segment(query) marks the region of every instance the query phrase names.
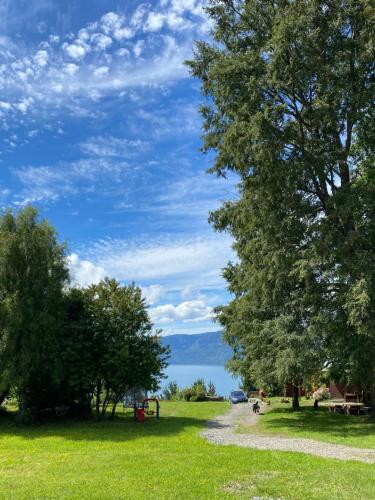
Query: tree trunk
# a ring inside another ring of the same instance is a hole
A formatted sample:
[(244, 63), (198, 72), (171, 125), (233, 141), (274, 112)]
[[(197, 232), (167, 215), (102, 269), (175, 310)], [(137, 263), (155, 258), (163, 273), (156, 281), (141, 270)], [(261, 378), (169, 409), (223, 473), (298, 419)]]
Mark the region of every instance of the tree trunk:
[(112, 418), (110, 419), (114, 418), (116, 410), (116, 408), (118, 403), (118, 399), (116, 399), (112, 409), (110, 418)]
[(40, 405), (38, 401), (33, 401), (29, 395), (23, 394), (19, 398), (19, 410), (17, 414), (16, 420), (18, 424), (23, 425), (30, 425), (34, 423), (37, 417)]
[(7, 389), (1, 393), (0, 394), (0, 407), (1, 405), (5, 400), (8, 396), (10, 392), (10, 388)]
[(370, 412), (371, 419), (375, 419), (375, 385), (373, 385), (370, 390), (370, 396), (371, 414)]
[(102, 414), (101, 412), (102, 417), (104, 417), (106, 413), (108, 404), (109, 402), (110, 394), (110, 390), (108, 389), (106, 389), (106, 391), (104, 399), (102, 405)]
[(318, 399), (315, 399), (314, 402), (314, 409), (318, 409)]
[(96, 394), (96, 418), (99, 419), (100, 415), (100, 403), (101, 385), (101, 381), (99, 380), (97, 381)]
[(293, 385), (292, 392), (293, 401), (292, 402), (292, 408), (295, 409), (299, 409), (299, 387), (295, 385)]

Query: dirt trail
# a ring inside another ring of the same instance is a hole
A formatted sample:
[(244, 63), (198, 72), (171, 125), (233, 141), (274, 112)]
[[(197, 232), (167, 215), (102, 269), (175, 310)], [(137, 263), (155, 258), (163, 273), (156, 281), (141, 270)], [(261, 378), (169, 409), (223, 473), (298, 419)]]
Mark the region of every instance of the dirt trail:
[[(211, 443), (219, 445), (232, 445), (267, 450), (291, 451), (314, 455), (326, 458), (332, 458), (342, 460), (353, 460), (368, 463), (375, 463), (375, 450), (349, 447), (344, 445), (340, 445), (301, 438), (292, 438), (282, 437), (275, 435), (261, 435), (256, 433), (240, 434), (235, 432), (238, 424), (249, 426), (255, 425), (261, 416), (253, 414), (251, 404), (238, 404), (232, 406), (228, 412), (224, 415), (219, 416), (207, 423), (207, 429), (201, 432), (201, 436), (205, 438)], [(264, 409), (264, 405), (260, 410)]]

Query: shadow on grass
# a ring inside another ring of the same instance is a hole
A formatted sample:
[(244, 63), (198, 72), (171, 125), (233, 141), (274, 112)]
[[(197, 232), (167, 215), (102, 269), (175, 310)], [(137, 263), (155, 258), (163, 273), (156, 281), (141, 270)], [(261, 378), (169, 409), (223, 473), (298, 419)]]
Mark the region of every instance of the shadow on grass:
[(208, 420), (193, 417), (163, 416), (158, 420), (154, 417), (148, 417), (144, 423), (136, 422), (130, 413), (119, 414), (113, 419), (94, 420), (96, 419), (84, 420), (68, 419), (52, 420), (31, 426), (17, 426), (15, 416), (12, 412), (0, 414), (0, 437), (19, 437), (31, 440), (35, 439), (57, 437), (74, 441), (104, 441), (123, 442), (150, 436), (156, 436), (165, 437), (177, 435), (193, 427), (198, 429), (204, 426)]
[(348, 415), (329, 413), (326, 408), (320, 408), (316, 410), (312, 408), (303, 407), (298, 410), (293, 410), (289, 408), (275, 408), (268, 412), (268, 416), (263, 423), (263, 429), (275, 432), (279, 431), (281, 433), (287, 431), (306, 433), (317, 434), (325, 434), (337, 437), (365, 437), (375, 434), (375, 422), (364, 416)]

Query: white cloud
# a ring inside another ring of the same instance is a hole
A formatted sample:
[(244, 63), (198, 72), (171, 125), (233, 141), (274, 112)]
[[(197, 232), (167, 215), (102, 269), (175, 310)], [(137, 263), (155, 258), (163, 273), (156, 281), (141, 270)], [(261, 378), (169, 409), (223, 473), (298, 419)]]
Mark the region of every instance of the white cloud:
[(97, 68), (96, 68), (93, 73), (94, 73), (94, 76), (98, 78), (102, 78), (106, 76), (107, 75), (109, 70), (108, 66), (101, 66)]
[(86, 55), (87, 49), (82, 45), (75, 43), (71, 44), (65, 44), (64, 43), (63, 48), (69, 57), (76, 60), (80, 60)]
[(144, 20), (147, 15), (147, 14), (149, 7), (147, 4), (140, 4), (136, 9), (133, 14), (130, 21), (130, 26), (132, 26), (134, 30), (139, 30), (140, 28), (141, 30), (144, 25)]
[(8, 102), (0, 101), (0, 110), (9, 111), (12, 107), (10, 103)]
[(100, 33), (94, 33), (91, 37), (90, 42), (94, 45), (97, 50), (104, 50), (108, 48), (108, 47), (112, 45), (112, 38), (104, 34)]
[(48, 37), (48, 41), (53, 44), (55, 44), (59, 43), (60, 39), (61, 38), (57, 35), (51, 35)]
[(130, 39), (133, 35), (133, 33), (131, 29), (127, 27), (122, 27), (124, 28), (120, 28), (115, 31), (114, 31), (113, 35), (116, 40), (119, 41), (126, 39)]
[(42, 68), (46, 66), (48, 62), (48, 52), (45, 50), (39, 50), (36, 54), (34, 58), (38, 66), (42, 67)]
[(168, 13), (167, 17), (167, 21), (168, 25), (172, 30), (176, 30), (190, 28), (191, 26), (191, 22), (185, 19), (181, 16), (172, 11)]
[(85, 252), (85, 257), (107, 270), (109, 274), (121, 281), (131, 281), (151, 283), (156, 280), (160, 285), (182, 287), (188, 282), (193, 286), (204, 283), (206, 288), (224, 284), (221, 275), (221, 269), (232, 256), (229, 238), (222, 235), (210, 235), (205, 238), (200, 237), (164, 239), (160, 241), (156, 240), (147, 242), (134, 242), (130, 245), (128, 241), (110, 239), (97, 242), (90, 245)]
[(124, 22), (124, 17), (117, 14), (113, 12), (109, 12), (102, 16), (101, 21), (102, 26), (105, 33), (113, 33), (113, 32), (121, 27), (123, 22)]
[(33, 103), (34, 100), (31, 98), (26, 98), (22, 100), (15, 106), (24, 114), (27, 113), (28, 110)]
[(99, 282), (107, 276), (107, 274), (104, 269), (99, 266), (96, 266), (87, 260), (81, 260), (77, 254), (73, 253), (67, 257), (68, 265), (70, 271), (73, 284), (85, 287)]
[(81, 192), (91, 193), (97, 188), (103, 192), (104, 180), (107, 187), (117, 183), (127, 172), (128, 164), (122, 161), (114, 161), (109, 158), (98, 158), (92, 159), (90, 158), (69, 163), (62, 162), (53, 167), (47, 166), (29, 166), (23, 167), (15, 171), (15, 174), (21, 183), (22, 187), (17, 194), (15, 200), (15, 204), (22, 206), (30, 203), (51, 201), (54, 202), (63, 197), (75, 195)]
[(25, 167), (16, 172), (16, 174), (24, 187), (16, 196), (15, 204), (21, 206), (45, 200), (56, 201), (59, 197), (74, 193), (74, 188), (69, 181), (64, 172), (58, 169), (54, 169), (49, 167)]
[(82, 41), (87, 42), (89, 40), (90, 36), (90, 34), (88, 30), (86, 29), (81, 29), (78, 33), (78, 34), (77, 38)]
[(136, 57), (139, 58), (141, 55), (143, 51), (145, 44), (144, 40), (138, 40), (133, 47), (133, 51)]
[(144, 27), (145, 31), (157, 31), (161, 29), (165, 21), (165, 17), (162, 13), (154, 12), (150, 12)]
[(141, 140), (131, 140), (118, 138), (111, 136), (96, 136), (88, 139), (80, 144), (81, 150), (88, 155), (98, 157), (108, 157), (129, 158), (134, 156), (134, 152), (145, 151), (148, 147), (148, 143)]
[(0, 45), (2, 49), (2, 63), (0, 67), (0, 85), (2, 89), (2, 103), (14, 103), (12, 107), (0, 106), (2, 116), (9, 116), (8, 125), (13, 123), (17, 113), (30, 116), (30, 120), (34, 119), (36, 113), (40, 113), (39, 120), (54, 120), (51, 109), (58, 115), (62, 110), (82, 118), (84, 109), (89, 117), (91, 106), (107, 96), (125, 96), (121, 93), (126, 89), (149, 86), (155, 88), (188, 76), (188, 72), (182, 61), (190, 57), (193, 43), (206, 21), (201, 9), (202, 1), (159, 0), (152, 3), (142, 3), (133, 11), (126, 15), (120, 12), (108, 12), (96, 21), (80, 27), (76, 32), (60, 36), (53, 33), (46, 33), (44, 40), (34, 47), (16, 37), (0, 37)]
[(202, 300), (195, 300), (193, 301), (186, 301), (176, 306), (169, 304), (159, 306), (150, 310), (150, 314), (153, 321), (162, 324), (167, 324), (176, 321), (189, 322), (206, 321), (212, 319), (213, 315), (213, 309)]
[(156, 284), (157, 285), (151, 285), (147, 287), (142, 287), (142, 293), (146, 300), (148, 304), (152, 305), (156, 303), (164, 296), (166, 292), (165, 288), (160, 285)]
[(130, 55), (130, 51), (128, 49), (124, 48), (121, 48), (116, 51), (116, 54), (121, 57), (128, 56)]
[(68, 63), (63, 66), (63, 68), (64, 72), (72, 76), (78, 71), (79, 67), (77, 64), (73, 63)]
[(9, 196), (11, 192), (10, 189), (6, 188), (2, 189), (0, 189), (0, 200), (3, 200)]

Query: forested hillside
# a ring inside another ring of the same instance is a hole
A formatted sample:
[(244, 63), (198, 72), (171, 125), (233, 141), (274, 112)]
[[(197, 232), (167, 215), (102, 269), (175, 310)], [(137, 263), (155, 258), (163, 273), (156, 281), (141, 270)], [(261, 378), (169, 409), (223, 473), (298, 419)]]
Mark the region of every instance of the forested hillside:
[(232, 352), (230, 348), (223, 342), (221, 332), (211, 332), (207, 333), (197, 334), (192, 335), (184, 334), (179, 334), (168, 336), (163, 338), (163, 345), (169, 345), (171, 349), (171, 357), (169, 361), (170, 364), (189, 365), (224, 365), (230, 359)]

